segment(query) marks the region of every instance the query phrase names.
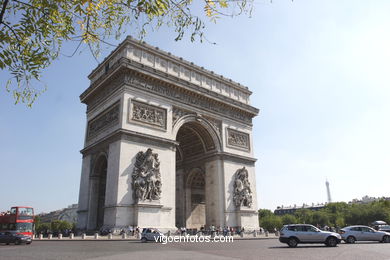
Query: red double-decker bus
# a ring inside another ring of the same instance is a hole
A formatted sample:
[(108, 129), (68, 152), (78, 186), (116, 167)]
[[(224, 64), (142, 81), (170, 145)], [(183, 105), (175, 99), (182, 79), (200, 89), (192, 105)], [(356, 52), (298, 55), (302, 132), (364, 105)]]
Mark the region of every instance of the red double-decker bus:
[(0, 213), (0, 231), (14, 231), (20, 234), (27, 235), (33, 237), (34, 223), (34, 212), (32, 207), (20, 206), (16, 206), (11, 208), (9, 211)]

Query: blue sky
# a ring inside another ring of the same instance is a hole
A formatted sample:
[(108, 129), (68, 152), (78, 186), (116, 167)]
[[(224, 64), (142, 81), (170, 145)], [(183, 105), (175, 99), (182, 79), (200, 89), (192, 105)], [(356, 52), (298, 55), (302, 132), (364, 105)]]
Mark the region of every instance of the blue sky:
[[(364, 196), (389, 196), (390, 146), (390, 78), (390, 1), (327, 1), (305, 0), (297, 1), (272, 1), (255, 1), (253, 17), (223, 18), (216, 24), (209, 24), (206, 33), (207, 39), (218, 44), (202, 43), (192, 43), (187, 39), (176, 43), (172, 31), (166, 28), (148, 34), (145, 40), (150, 44), (246, 85), (254, 92), (251, 98), (252, 105), (260, 109), (260, 115), (254, 119), (254, 148), (257, 159), (256, 171), (259, 208), (275, 209), (279, 205), (326, 202), (325, 179), (329, 180), (333, 201), (346, 201)], [(0, 191), (0, 210), (5, 210), (13, 205), (33, 205), (37, 212), (54, 210), (77, 202), (78, 198), (82, 148), (86, 122), (84, 105), (79, 102), (79, 96), (89, 85), (87, 76), (98, 64), (85, 48), (82, 53), (70, 58), (62, 56), (45, 73), (42, 80), (49, 88), (37, 101), (31, 109), (21, 105), (14, 105), (12, 97), (4, 89), (0, 95), (0, 175), (2, 187)], [(63, 54), (72, 54), (74, 45), (66, 45)], [(3, 71), (0, 76), (2, 84), (8, 77)], [(113, 47), (107, 47), (106, 54)]]

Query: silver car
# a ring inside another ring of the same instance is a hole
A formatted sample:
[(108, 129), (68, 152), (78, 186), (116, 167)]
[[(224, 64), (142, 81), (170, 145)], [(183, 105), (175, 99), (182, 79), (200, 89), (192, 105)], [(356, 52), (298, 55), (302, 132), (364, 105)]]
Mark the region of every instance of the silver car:
[(158, 230), (153, 228), (144, 228), (141, 234), (141, 241), (144, 242), (151, 241), (158, 242), (162, 242), (161, 237), (162, 237), (165, 235)]
[(387, 243), (390, 243), (390, 233), (381, 231), (377, 231), (367, 226), (349, 226), (340, 230), (340, 234), (341, 234), (343, 240), (347, 243), (354, 243), (357, 241), (375, 241)]
[(300, 243), (323, 243), (328, 246), (333, 247), (337, 246), (337, 244), (341, 242), (341, 238), (340, 234), (332, 232), (324, 231), (317, 228), (312, 225), (306, 224), (291, 224), (289, 225), (285, 225), (280, 231), (280, 235), (279, 240), (280, 242), (288, 244), (289, 247), (296, 247)]

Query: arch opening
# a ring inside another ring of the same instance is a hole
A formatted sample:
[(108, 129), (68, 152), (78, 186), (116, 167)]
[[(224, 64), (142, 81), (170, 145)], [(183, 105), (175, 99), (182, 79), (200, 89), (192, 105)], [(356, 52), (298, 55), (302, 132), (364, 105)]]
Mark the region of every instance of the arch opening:
[(177, 132), (176, 140), (179, 144), (176, 150), (176, 225), (178, 228), (185, 227), (189, 230), (196, 231), (206, 227), (209, 223), (207, 216), (208, 206), (206, 192), (208, 185), (206, 179), (207, 174), (204, 170), (206, 161), (209, 155), (213, 154), (217, 149), (213, 136), (200, 122), (193, 121), (182, 124)]
[(105, 201), (106, 193), (107, 171), (107, 159), (105, 156), (101, 156), (97, 159), (96, 164), (94, 170), (94, 177), (96, 177), (97, 184), (96, 185), (97, 188), (96, 193), (95, 200), (96, 198), (96, 225), (95, 229), (98, 230), (104, 225), (104, 213)]

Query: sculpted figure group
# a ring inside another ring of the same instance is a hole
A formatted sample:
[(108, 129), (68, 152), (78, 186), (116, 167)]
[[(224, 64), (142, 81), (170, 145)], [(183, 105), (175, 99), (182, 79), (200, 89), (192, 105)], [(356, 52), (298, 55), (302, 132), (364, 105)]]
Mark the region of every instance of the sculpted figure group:
[(138, 201), (153, 200), (159, 200), (161, 193), (161, 183), (160, 164), (157, 153), (153, 153), (152, 149), (148, 148), (146, 152), (139, 151), (136, 157), (135, 167), (132, 175), (134, 195), (134, 199), (138, 202)]
[(242, 168), (237, 170), (235, 174), (233, 200), (236, 207), (244, 206), (251, 207), (252, 203), (252, 197), (249, 179), (248, 178), (248, 173), (247, 169), (244, 167)]

